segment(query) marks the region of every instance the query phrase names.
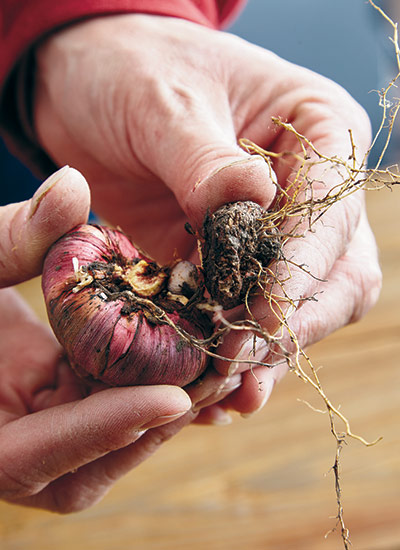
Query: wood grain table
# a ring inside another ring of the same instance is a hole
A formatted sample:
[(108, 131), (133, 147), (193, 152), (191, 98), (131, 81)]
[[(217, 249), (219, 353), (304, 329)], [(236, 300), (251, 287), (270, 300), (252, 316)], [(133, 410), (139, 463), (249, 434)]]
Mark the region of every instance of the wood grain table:
[[(0, 550), (243, 550), (333, 550), (344, 548), (336, 533), (323, 537), (335, 524), (336, 505), (332, 467), (334, 461), (335, 447), (327, 416), (311, 410), (304, 401), (320, 408), (319, 396), (290, 373), (275, 391), (264, 410), (246, 419), (238, 417), (227, 427), (189, 427), (169, 442), (153, 457), (119, 482), (101, 503), (86, 511), (67, 516), (0, 503)], [(375, 446), (367, 448), (356, 441), (349, 441), (342, 451), (342, 482), (344, 515), (351, 532), (353, 548), (359, 550), (400, 550), (400, 265), (400, 189), (385, 190), (368, 193), (370, 219), (380, 247), (380, 258), (384, 276), (383, 290), (378, 304), (362, 321), (339, 331), (308, 351), (314, 364), (322, 367), (320, 374), (326, 391), (351, 421), (353, 430), (371, 440), (383, 435), (383, 440)], [(21, 286), (21, 291), (43, 316), (43, 310), (37, 280)]]

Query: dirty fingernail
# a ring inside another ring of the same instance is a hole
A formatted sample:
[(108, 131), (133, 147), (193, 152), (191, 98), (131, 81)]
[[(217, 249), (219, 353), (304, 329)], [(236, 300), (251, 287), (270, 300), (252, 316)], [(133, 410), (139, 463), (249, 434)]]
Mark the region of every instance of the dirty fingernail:
[(64, 177), (70, 168), (68, 165), (66, 165), (54, 173), (45, 180), (36, 192), (32, 198), (30, 207), (29, 218), (33, 217), (40, 205), (43, 199), (56, 184), (60, 179)]
[(232, 423), (232, 417), (222, 409), (218, 409), (218, 410), (214, 412), (214, 416), (211, 422), (212, 425), (219, 426), (228, 425)]

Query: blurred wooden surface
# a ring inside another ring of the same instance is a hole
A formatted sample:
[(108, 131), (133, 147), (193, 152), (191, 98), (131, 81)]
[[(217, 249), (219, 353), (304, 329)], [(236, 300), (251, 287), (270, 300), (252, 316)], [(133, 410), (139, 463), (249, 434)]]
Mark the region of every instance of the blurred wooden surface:
[[(329, 431), (328, 418), (309, 409), (301, 400), (320, 406), (317, 395), (294, 376), (288, 375), (276, 390), (264, 410), (248, 419), (236, 418), (229, 427), (189, 427), (168, 443), (153, 457), (117, 484), (101, 503), (84, 512), (68, 516), (58, 516), (47, 512), (21, 508), (0, 502), (0, 550), (179, 550), (259, 550), (330, 550), (343, 548), (340, 538), (334, 532), (325, 541), (324, 536), (334, 525), (336, 510), (333, 475), (330, 469), (334, 461), (335, 443)], [(384, 436), (376, 447), (367, 448), (354, 441), (345, 447), (342, 454), (342, 484), (345, 519), (350, 529), (354, 550), (400, 550), (400, 257), (400, 189), (371, 192), (368, 196), (370, 219), (379, 244), (384, 283), (379, 303), (360, 323), (341, 330), (310, 350), (314, 364), (324, 366), (320, 374), (327, 393), (351, 421), (354, 430), (369, 439)], [(36, 283), (25, 284), (22, 291), (43, 311)]]

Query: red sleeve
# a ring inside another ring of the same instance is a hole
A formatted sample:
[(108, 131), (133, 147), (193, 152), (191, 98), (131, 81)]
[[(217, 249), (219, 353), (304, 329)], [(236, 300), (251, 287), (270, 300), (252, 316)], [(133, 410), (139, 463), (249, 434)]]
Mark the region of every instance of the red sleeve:
[(42, 36), (61, 26), (86, 17), (118, 13), (129, 13), (136, 12), (170, 16), (186, 19), (207, 26), (218, 28), (227, 22), (243, 4), (243, 0), (92, 0), (72, 0), (66, 1), (44, 0), (0, 0), (0, 25), (2, 30), (0, 40), (0, 83), (4, 81), (14, 65), (24, 52)]
[(39, 175), (43, 177), (53, 170), (54, 166), (37, 144), (32, 129), (32, 115), (30, 111), (34, 64), (32, 52), (36, 42), (47, 34), (65, 25), (82, 19), (100, 15), (128, 13), (143, 13), (176, 17), (214, 28), (220, 28), (232, 20), (247, 0), (63, 0), (0, 0), (0, 131), (11, 151)]

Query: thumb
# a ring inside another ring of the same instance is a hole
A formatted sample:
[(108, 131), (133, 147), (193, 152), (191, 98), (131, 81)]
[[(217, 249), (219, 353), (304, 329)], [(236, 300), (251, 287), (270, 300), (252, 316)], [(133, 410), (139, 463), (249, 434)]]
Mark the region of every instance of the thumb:
[[(112, 453), (126, 447), (138, 439), (140, 432), (172, 422), (186, 413), (191, 407), (190, 397), (180, 388), (172, 386), (139, 386), (137, 387), (111, 388), (97, 392), (82, 400), (67, 403), (26, 415), (9, 422), (0, 428), (0, 497), (14, 500), (31, 497), (46, 489), (53, 481), (91, 463), (92, 470), (81, 476), (79, 503), (77, 487), (64, 487), (59, 496), (58, 506), (64, 505), (68, 511), (82, 507), (85, 501), (97, 500), (128, 465), (122, 456), (120, 460), (116, 454), (112, 465)], [(98, 468), (97, 475), (93, 463), (111, 452), (107, 468)], [(160, 437), (158, 442), (154, 441), (138, 453), (143, 460), (160, 442)], [(75, 497), (72, 502), (66, 503), (71, 489)], [(135, 463), (134, 456), (130, 460)]]
[[(190, 106), (170, 105), (170, 111), (176, 114), (172, 120), (162, 115), (155, 121), (148, 117), (148, 134), (144, 144), (139, 144), (144, 155), (143, 160), (173, 192), (183, 210), (194, 227), (201, 227), (207, 210), (214, 211), (225, 203), (241, 200), (251, 200), (266, 208), (272, 203), (276, 192), (275, 177), (271, 168), (261, 156), (253, 156), (249, 154), (238, 145), (230, 110), (225, 110), (223, 116), (218, 112), (218, 105), (212, 105), (208, 101), (203, 108), (196, 109)], [(153, 124), (157, 123), (157, 132), (152, 131)]]
[[(206, 161), (198, 172), (194, 172), (192, 176), (179, 192), (178, 200), (195, 227), (201, 227), (207, 210), (213, 212), (223, 205), (231, 202), (242, 201), (254, 201), (266, 209), (271, 205), (276, 193), (276, 186), (273, 182), (273, 172), (261, 156), (251, 156), (237, 147), (236, 156), (223, 157), (222, 155), (212, 161)], [(194, 185), (190, 185), (191, 181), (195, 181)]]
[(80, 173), (66, 165), (47, 179), (35, 193), (32, 199), (18, 203), (8, 205), (0, 208), (0, 287), (10, 286), (31, 278), (40, 274), (44, 256), (51, 245), (60, 237), (76, 225), (87, 222), (90, 206), (90, 192), (85, 179)]

